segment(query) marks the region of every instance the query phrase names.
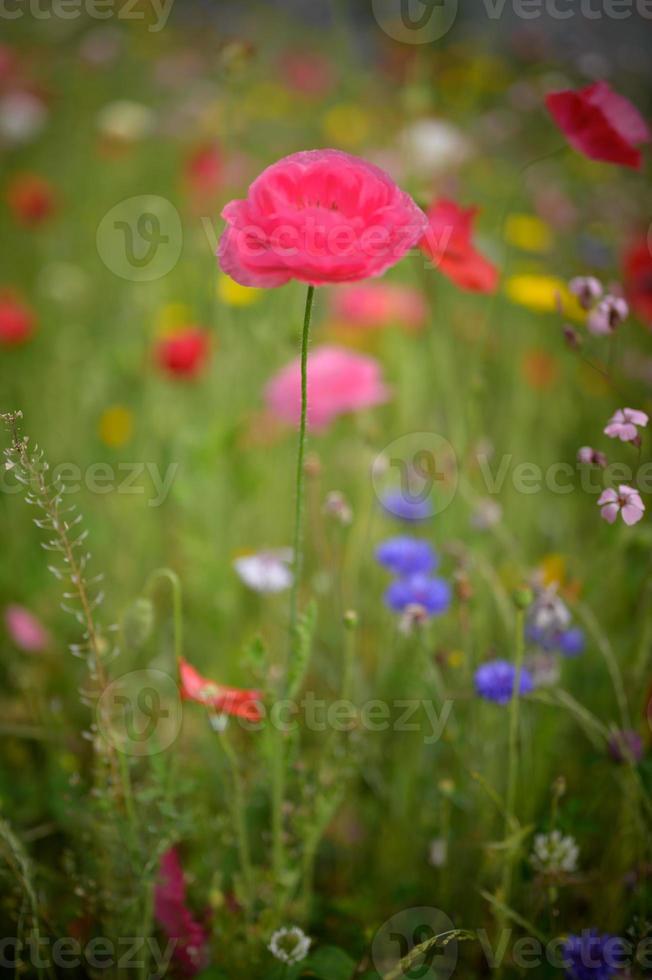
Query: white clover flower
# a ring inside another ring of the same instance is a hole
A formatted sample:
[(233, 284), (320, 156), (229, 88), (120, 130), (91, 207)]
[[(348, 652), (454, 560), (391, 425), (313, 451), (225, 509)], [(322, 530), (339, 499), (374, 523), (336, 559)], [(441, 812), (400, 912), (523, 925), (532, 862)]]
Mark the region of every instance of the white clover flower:
[(275, 593), (283, 591), (291, 587), (293, 580), (292, 572), (289, 566), (293, 559), (292, 549), (285, 548), (256, 553), (243, 556), (235, 560), (233, 565), (241, 580), (252, 590), (262, 593)]
[(307, 956), (312, 940), (297, 926), (284, 927), (276, 931), (271, 937), (268, 948), (275, 958), (287, 964), (296, 964), (302, 961)]
[(576, 870), (579, 854), (579, 848), (573, 836), (562, 836), (561, 831), (555, 830), (548, 834), (537, 834), (534, 839), (534, 846), (530, 861), (534, 868), (543, 873), (567, 872), (571, 873)]

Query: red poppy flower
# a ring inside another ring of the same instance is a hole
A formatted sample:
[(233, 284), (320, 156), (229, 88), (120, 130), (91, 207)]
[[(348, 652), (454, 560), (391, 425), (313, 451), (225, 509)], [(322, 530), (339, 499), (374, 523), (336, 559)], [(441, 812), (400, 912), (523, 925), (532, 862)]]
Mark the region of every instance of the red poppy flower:
[(462, 289), (484, 293), (493, 293), (498, 286), (499, 270), (475, 248), (472, 241), (473, 223), (478, 208), (462, 209), (452, 200), (441, 198), (433, 204), (427, 213), (428, 229), (419, 246), (441, 272)]
[(551, 115), (570, 143), (575, 149), (592, 159), (637, 168), (641, 167), (641, 152), (635, 147), (650, 141), (651, 135), (645, 120), (629, 100), (614, 92), (606, 82), (600, 81), (578, 91), (566, 90), (549, 94), (546, 98), (546, 105)]
[(0, 293), (0, 345), (5, 346), (15, 346), (26, 342), (34, 331), (36, 322), (35, 316), (31, 309), (15, 297), (12, 292)]
[(262, 716), (259, 705), (262, 699), (261, 691), (249, 689), (241, 689), (223, 686), (205, 678), (190, 664), (184, 659), (179, 660), (179, 671), (181, 686), (181, 696), (183, 700), (190, 700), (211, 708), (219, 712), (243, 718), (249, 721), (259, 721)]
[(215, 144), (208, 144), (200, 147), (193, 152), (188, 159), (185, 166), (185, 177), (191, 194), (196, 198), (203, 200), (210, 199), (218, 193), (222, 185), (224, 177), (224, 160), (221, 152)]
[(39, 175), (28, 173), (17, 175), (9, 182), (6, 193), (7, 203), (15, 218), (25, 225), (32, 226), (42, 223), (54, 213), (56, 205), (55, 196), (52, 186), (49, 181)]
[(172, 847), (162, 855), (159, 870), (159, 876), (154, 893), (154, 910), (156, 920), (170, 940), (175, 942), (173, 958), (181, 974), (186, 977), (193, 977), (208, 965), (208, 934), (205, 928), (195, 920), (187, 905), (186, 888), (183, 870), (177, 850)]
[(652, 254), (646, 237), (642, 237), (632, 243), (624, 255), (623, 266), (623, 278), (626, 296), (632, 309), (648, 326), (652, 327)]
[(156, 353), (156, 359), (161, 368), (171, 375), (184, 378), (194, 378), (200, 373), (208, 358), (210, 346), (208, 334), (199, 328), (193, 327), (188, 327), (162, 338), (157, 342)]

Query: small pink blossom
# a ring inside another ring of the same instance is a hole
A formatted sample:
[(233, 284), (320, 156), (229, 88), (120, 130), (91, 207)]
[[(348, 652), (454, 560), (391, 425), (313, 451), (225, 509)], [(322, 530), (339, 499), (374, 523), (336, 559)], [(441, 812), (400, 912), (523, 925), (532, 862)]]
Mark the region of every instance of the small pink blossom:
[[(377, 405), (386, 402), (390, 396), (389, 390), (383, 382), (379, 363), (372, 357), (362, 355), (334, 346), (322, 346), (308, 356), (307, 376), (308, 384), (308, 424), (314, 430), (324, 430), (337, 416)], [(298, 424), (300, 420), (301, 398), (301, 377), (300, 360), (296, 359), (286, 366), (268, 383), (265, 394), (267, 405), (274, 415), (287, 422)]]
[(626, 485), (620, 485), (617, 492), (614, 488), (608, 488), (604, 490), (597, 502), (601, 509), (601, 517), (612, 525), (620, 512), (624, 522), (629, 526), (635, 524), (642, 519), (645, 509), (642, 499), (637, 490)]
[(576, 296), (583, 309), (587, 310), (591, 308), (595, 302), (601, 298), (603, 293), (603, 288), (601, 283), (595, 277), (588, 276), (584, 277), (576, 277), (569, 281), (569, 291)]
[(648, 416), (645, 412), (628, 408), (624, 408), (616, 411), (604, 429), (604, 433), (611, 438), (617, 438), (624, 442), (634, 442), (639, 438), (637, 427), (643, 427), (647, 426), (649, 420)]
[(612, 334), (617, 328), (629, 315), (629, 308), (627, 302), (621, 297), (607, 294), (592, 311), (587, 320), (587, 329), (594, 335), (603, 336)]
[(49, 634), (36, 617), (27, 609), (17, 604), (13, 604), (6, 607), (5, 612), (5, 623), (11, 638), (17, 647), (27, 652), (41, 652), (51, 643)]
[(427, 315), (427, 305), (424, 295), (418, 290), (408, 286), (383, 282), (361, 284), (335, 290), (332, 300), (332, 311), (335, 318), (347, 324), (364, 329), (382, 328), (394, 323), (413, 329), (422, 327)]
[(603, 468), (607, 466), (607, 460), (605, 454), (588, 446), (584, 446), (579, 449), (577, 455), (577, 461), (582, 464), (599, 466)]
[(251, 186), (246, 199), (232, 201), (221, 211), (227, 225), (219, 243), (218, 256), (221, 269), (243, 286), (276, 287), (295, 279), (315, 286), (356, 281), (380, 275), (406, 254), (422, 238), (427, 226), (426, 217), (407, 193), (403, 192), (385, 172), (367, 161), (335, 149), (321, 149), (296, 153), (278, 161), (261, 173)]

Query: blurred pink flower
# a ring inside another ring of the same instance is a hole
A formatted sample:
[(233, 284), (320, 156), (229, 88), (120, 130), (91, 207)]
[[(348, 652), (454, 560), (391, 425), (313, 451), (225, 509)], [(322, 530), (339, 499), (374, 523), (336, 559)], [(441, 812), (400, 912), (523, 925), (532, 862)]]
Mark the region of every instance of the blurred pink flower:
[(576, 296), (583, 309), (587, 310), (591, 308), (595, 302), (601, 298), (603, 293), (603, 286), (597, 278), (590, 276), (578, 276), (570, 280), (569, 285), (569, 291)]
[(621, 296), (606, 295), (591, 312), (587, 319), (587, 328), (593, 335), (611, 335), (616, 329), (629, 315), (629, 308), (627, 302)]
[[(382, 381), (380, 365), (374, 358), (353, 353), (343, 348), (324, 346), (316, 349), (308, 357), (308, 424), (314, 430), (321, 430), (327, 427), (337, 416), (374, 406), (389, 400), (389, 390)], [(296, 359), (286, 366), (268, 383), (265, 394), (268, 407), (276, 416), (285, 421), (295, 424), (300, 422), (301, 391), (300, 359)]]
[(208, 934), (204, 927), (194, 919), (186, 903), (186, 887), (182, 865), (176, 848), (171, 848), (162, 855), (159, 870), (159, 875), (154, 894), (154, 908), (156, 921), (162, 928), (169, 939), (175, 942), (173, 957), (182, 975), (186, 977), (193, 977), (208, 965)]
[(418, 290), (412, 287), (388, 283), (364, 283), (336, 290), (332, 299), (332, 311), (335, 318), (350, 325), (366, 329), (384, 327), (392, 323), (414, 329), (421, 328), (427, 316), (427, 305), (424, 295)]
[(620, 512), (625, 524), (632, 526), (641, 520), (645, 511), (645, 507), (637, 490), (626, 485), (620, 485), (617, 492), (614, 488), (608, 488), (604, 490), (597, 502), (601, 509), (601, 517), (612, 525)]
[(221, 269), (244, 286), (275, 287), (294, 279), (317, 286), (330, 283), (351, 282), (382, 274), (420, 240), (426, 228), (426, 217), (409, 195), (403, 192), (385, 172), (367, 161), (335, 149), (324, 149), (299, 152), (280, 160), (266, 169), (252, 184), (245, 200), (235, 200), (226, 205), (222, 213), (227, 225), (219, 244), (218, 257)]
[(604, 429), (604, 433), (611, 438), (617, 438), (624, 442), (635, 442), (638, 438), (638, 432), (637, 427), (643, 427), (647, 426), (649, 420), (648, 416), (645, 412), (628, 408), (624, 408), (616, 411)]
[(8, 632), (16, 646), (27, 652), (39, 652), (45, 649), (50, 643), (50, 635), (35, 616), (28, 609), (16, 604), (5, 607), (5, 622)]
[(607, 460), (605, 454), (589, 446), (585, 446), (579, 448), (577, 455), (577, 461), (582, 464), (595, 465), (605, 468), (607, 464)]

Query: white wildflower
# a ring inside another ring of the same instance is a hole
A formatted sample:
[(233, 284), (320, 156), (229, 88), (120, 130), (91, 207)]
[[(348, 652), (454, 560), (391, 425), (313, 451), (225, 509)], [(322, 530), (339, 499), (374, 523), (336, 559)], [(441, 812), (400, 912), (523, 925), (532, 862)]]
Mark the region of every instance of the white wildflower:
[(433, 867), (440, 868), (446, 865), (448, 856), (448, 844), (446, 838), (433, 838), (429, 844), (429, 862)]
[(579, 848), (573, 836), (563, 836), (560, 831), (555, 830), (547, 834), (537, 834), (534, 839), (534, 847), (530, 860), (534, 868), (543, 873), (565, 872), (570, 873), (576, 871), (579, 854)]
[(298, 926), (280, 928), (271, 937), (268, 948), (275, 958), (287, 964), (295, 964), (301, 962), (307, 955), (312, 941)]
[(256, 553), (243, 556), (235, 560), (233, 564), (236, 571), (243, 582), (252, 590), (263, 593), (275, 593), (283, 591), (291, 587), (293, 580), (292, 570), (288, 567), (292, 561), (293, 554), (292, 549), (285, 548)]

